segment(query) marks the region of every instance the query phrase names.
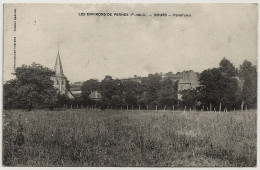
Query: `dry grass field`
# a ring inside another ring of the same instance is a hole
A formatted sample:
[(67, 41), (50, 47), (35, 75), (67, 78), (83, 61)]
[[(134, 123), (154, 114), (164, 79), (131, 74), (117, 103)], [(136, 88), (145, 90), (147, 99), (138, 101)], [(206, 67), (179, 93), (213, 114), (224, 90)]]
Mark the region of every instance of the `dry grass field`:
[[(3, 165), (8, 166), (115, 166), (214, 166), (236, 166), (247, 166), (252, 167), (256, 166), (256, 142), (257, 136), (256, 125), (257, 127), (256, 111), (234, 112), (187, 112), (176, 111), (173, 113), (170, 111), (141, 111), (135, 110), (131, 111), (109, 110), (103, 111), (97, 110), (76, 109), (72, 110), (53, 111), (41, 110), (34, 110), (30, 112), (19, 110), (5, 110), (3, 116)], [(24, 136), (24, 143), (22, 139)]]

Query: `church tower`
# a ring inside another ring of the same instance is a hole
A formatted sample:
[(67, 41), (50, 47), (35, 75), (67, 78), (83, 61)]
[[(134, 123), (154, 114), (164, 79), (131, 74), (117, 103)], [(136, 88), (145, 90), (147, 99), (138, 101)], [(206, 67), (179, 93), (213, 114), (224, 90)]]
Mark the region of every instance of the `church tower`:
[(66, 89), (66, 85), (67, 81), (65, 76), (63, 72), (63, 69), (60, 56), (59, 51), (58, 52), (54, 68), (55, 74), (55, 75), (52, 79), (54, 82), (54, 87), (58, 89), (58, 92), (62, 95), (66, 95), (70, 98), (74, 98), (68, 89)]
[(54, 84), (54, 85), (58, 90), (61, 95), (67, 94), (66, 93), (66, 78), (63, 72), (63, 70), (62, 66), (59, 52), (58, 52), (54, 68), (55, 73), (55, 77), (53, 78)]

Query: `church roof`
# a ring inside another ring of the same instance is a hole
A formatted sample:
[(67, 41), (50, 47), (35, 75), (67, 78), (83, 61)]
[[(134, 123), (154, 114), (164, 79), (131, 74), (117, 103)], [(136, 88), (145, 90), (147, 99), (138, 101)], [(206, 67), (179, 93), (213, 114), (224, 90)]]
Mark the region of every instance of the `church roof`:
[(65, 77), (65, 75), (64, 75), (62, 66), (59, 52), (58, 52), (56, 60), (54, 69), (55, 73), (55, 75), (61, 77)]

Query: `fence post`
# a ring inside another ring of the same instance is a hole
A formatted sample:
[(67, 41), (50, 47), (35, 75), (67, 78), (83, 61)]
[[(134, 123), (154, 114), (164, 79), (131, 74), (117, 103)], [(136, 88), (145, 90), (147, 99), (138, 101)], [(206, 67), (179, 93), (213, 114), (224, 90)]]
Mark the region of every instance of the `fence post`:
[(174, 112), (174, 104), (173, 106), (173, 114)]
[(191, 111), (191, 106), (190, 108), (190, 113)]
[(128, 104), (127, 106), (127, 111), (128, 109)]
[(166, 106), (164, 106), (164, 111), (166, 111)]
[(157, 105), (156, 107), (156, 113), (157, 111)]
[(71, 104), (71, 108), (72, 110), (72, 106)]
[(139, 105), (139, 112), (140, 110), (140, 103)]
[(241, 105), (241, 113), (243, 110), (244, 102), (242, 102)]
[(132, 111), (133, 109), (133, 104), (132, 106)]
[(185, 105), (184, 112), (185, 114), (186, 108), (186, 107)]
[(148, 109), (148, 104), (147, 106), (147, 111)]
[(220, 113), (221, 111), (221, 104), (220, 102), (219, 111)]

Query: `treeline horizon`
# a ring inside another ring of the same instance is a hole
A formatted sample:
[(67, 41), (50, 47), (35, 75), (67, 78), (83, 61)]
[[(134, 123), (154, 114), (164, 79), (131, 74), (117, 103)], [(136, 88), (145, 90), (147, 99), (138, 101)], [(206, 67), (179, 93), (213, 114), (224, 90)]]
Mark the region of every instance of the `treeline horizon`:
[[(219, 67), (207, 69), (198, 74), (200, 87), (178, 91), (178, 81), (173, 82), (170, 76), (162, 77), (161, 73), (150, 74), (145, 78), (141, 78), (141, 83), (130, 80), (114, 79), (108, 75), (101, 81), (95, 79), (91, 79), (84, 81), (81, 87), (82, 91), (81, 95), (73, 100), (64, 95), (60, 95), (54, 87), (53, 82), (50, 78), (56, 74), (50, 69), (34, 63), (30, 66), (23, 65), (22, 67), (18, 67), (15, 72), (16, 78), (5, 83), (4, 86), (4, 109), (23, 108), (32, 108), (41, 105), (52, 109), (58, 107), (82, 105), (85, 107), (94, 107), (104, 109), (126, 109), (127, 107), (130, 109), (154, 109), (171, 109), (175, 106), (175, 109), (191, 108), (195, 110), (207, 109), (216, 111), (226, 109), (230, 110), (237, 109), (256, 109), (257, 103), (257, 69), (252, 63), (246, 60), (237, 69), (228, 59), (224, 58), (219, 62)], [(89, 95), (94, 91), (98, 91), (101, 95), (101, 100), (93, 100)], [(178, 95), (182, 96), (181, 100), (178, 99)], [(67, 88), (69, 88), (69, 82), (67, 82)]]
[[(114, 78), (114, 77), (110, 75), (106, 75), (103, 77), (110, 76), (108, 77), (113, 77), (113, 79), (116, 79), (126, 81), (127, 79), (142, 78), (147, 78), (149, 74), (158, 74), (162, 76), (174, 75), (178, 75), (184, 72), (187, 72), (192, 71), (198, 75), (199, 75), (199, 72), (197, 72), (193, 70), (185, 70), (183, 71), (178, 71), (175, 73), (174, 73), (171, 71), (170, 71), (166, 73), (160, 72), (150, 73), (146, 76), (140, 76), (136, 74), (131, 77), (127, 77), (119, 78), (120, 77)], [(69, 84), (70, 86), (72, 85), (83, 84), (85, 82), (87, 81), (81, 81), (70, 82), (69, 80)], [(100, 82), (104, 79), (93, 78), (88, 79), (87, 82), (89, 80), (95, 80), (99, 82)]]

